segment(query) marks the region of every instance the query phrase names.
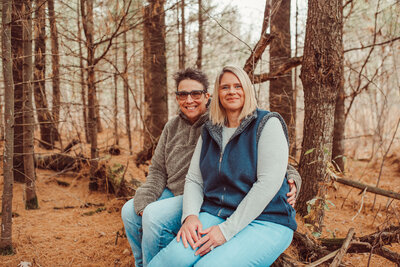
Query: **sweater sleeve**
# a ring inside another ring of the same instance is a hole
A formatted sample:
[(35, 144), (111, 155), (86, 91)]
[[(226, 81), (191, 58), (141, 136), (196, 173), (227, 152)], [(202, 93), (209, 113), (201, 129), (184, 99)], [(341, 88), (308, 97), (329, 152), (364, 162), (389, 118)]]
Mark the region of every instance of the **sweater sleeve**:
[(270, 118), (263, 129), (259, 140), (258, 147), (257, 180), (247, 194), (240, 203), (233, 214), (224, 222), (218, 225), (220, 228), (226, 240), (229, 240), (251, 222), (259, 216), (279, 190), (284, 179), (288, 162), (288, 148), (286, 139), (279, 119), (275, 118)]
[(293, 179), (295, 183), (297, 191), (296, 194), (296, 199), (298, 195), (299, 195), (302, 183), (302, 179), (299, 173), (298, 172), (292, 165), (288, 164), (287, 169), (287, 178), (288, 180)]
[(168, 134), (168, 122), (163, 130), (151, 161), (148, 174), (145, 183), (139, 188), (138, 188), (134, 197), (134, 204), (135, 212), (138, 214), (144, 210), (146, 206), (155, 201), (160, 197), (166, 186), (167, 182), (167, 175), (165, 159), (165, 148), (167, 140)]
[(204, 196), (203, 191), (203, 180), (202, 175), (200, 169), (200, 157), (202, 146), (202, 140), (201, 136), (200, 136), (193, 154), (188, 172), (185, 180), (183, 200), (182, 224), (188, 215), (194, 215), (198, 216), (202, 205)]

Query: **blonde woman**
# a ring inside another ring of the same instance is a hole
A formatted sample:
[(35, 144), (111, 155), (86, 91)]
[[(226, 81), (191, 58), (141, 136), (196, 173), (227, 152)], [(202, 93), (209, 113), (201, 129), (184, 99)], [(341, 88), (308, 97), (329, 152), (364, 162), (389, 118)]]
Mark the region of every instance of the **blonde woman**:
[(210, 120), (206, 122), (194, 152), (186, 179), (183, 202), (182, 226), (176, 238), (150, 262), (148, 266), (231, 266), (269, 266), (290, 245), (294, 231), (297, 227), (294, 210), (286, 200), (286, 195), (289, 191), (289, 185), (284, 181), (288, 159), (288, 142), (286, 125), (279, 114), (258, 109), (252, 84), (248, 76), (241, 68), (234, 66), (226, 66), (217, 77), (210, 109)]

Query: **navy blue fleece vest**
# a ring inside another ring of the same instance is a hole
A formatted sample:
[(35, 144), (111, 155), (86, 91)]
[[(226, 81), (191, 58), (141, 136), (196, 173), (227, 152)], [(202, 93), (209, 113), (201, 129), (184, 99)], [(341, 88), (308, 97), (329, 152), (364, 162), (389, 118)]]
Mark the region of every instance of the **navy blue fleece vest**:
[[(221, 154), (221, 147), (222, 133), (221, 129), (215, 131), (216, 127), (206, 123), (202, 131), (202, 147), (200, 159), (200, 167), (204, 183), (204, 201), (201, 210), (225, 219), (234, 212), (241, 201), (249, 191), (257, 179), (257, 158), (258, 154), (257, 147), (258, 143), (257, 134), (257, 130), (263, 117), (270, 112), (257, 109), (257, 116), (246, 122), (243, 128), (243, 121), (226, 146), (223, 154)], [(295, 210), (288, 204), (286, 195), (289, 191), (289, 186), (286, 179), (284, 179), (281, 188), (261, 214), (255, 219), (274, 222), (296, 230), (297, 226), (295, 219)]]

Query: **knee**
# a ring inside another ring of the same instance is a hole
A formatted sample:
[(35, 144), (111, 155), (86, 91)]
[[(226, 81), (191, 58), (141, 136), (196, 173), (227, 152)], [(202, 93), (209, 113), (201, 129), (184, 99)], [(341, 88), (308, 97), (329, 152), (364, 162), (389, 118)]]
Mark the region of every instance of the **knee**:
[(127, 201), (123, 206), (121, 210), (121, 217), (124, 223), (124, 224), (128, 221), (132, 220), (135, 214), (134, 207), (134, 200), (132, 199), (128, 201)]

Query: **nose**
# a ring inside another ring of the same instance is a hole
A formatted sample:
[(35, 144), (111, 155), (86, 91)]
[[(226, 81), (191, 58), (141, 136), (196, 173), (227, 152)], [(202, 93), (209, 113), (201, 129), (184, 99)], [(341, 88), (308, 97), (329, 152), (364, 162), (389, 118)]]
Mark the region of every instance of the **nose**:
[(190, 103), (194, 101), (191, 95), (190, 94), (188, 95), (187, 96), (186, 102)]

